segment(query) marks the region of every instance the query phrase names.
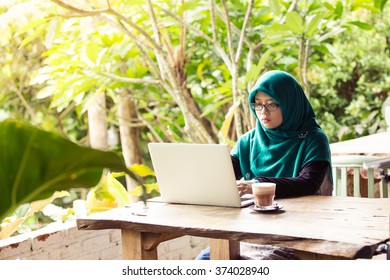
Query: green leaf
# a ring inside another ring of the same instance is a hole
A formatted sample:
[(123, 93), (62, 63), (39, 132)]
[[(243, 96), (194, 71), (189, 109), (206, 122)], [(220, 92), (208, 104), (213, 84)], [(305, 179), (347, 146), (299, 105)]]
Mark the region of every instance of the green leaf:
[(89, 60), (95, 65), (97, 64), (97, 61), (99, 53), (99, 46), (95, 42), (91, 41), (87, 44), (86, 49), (86, 55)]
[(152, 183), (150, 184), (144, 184), (144, 188), (140, 186), (138, 186), (129, 191), (129, 194), (136, 196), (142, 196), (142, 193), (145, 192), (147, 193), (145, 194), (151, 194), (153, 190), (159, 193), (160, 191), (157, 183)]
[(45, 33), (46, 29), (46, 27), (47, 26), (43, 25), (36, 29), (34, 33), (24, 39), (21, 43), (19, 47), (19, 48), (23, 48), (26, 45), (32, 41), (36, 38)]
[(0, 240), (8, 237), (12, 235), (22, 223), (26, 221), (26, 219), (30, 217), (36, 213), (43, 210), (48, 204), (53, 203), (51, 202), (57, 198), (58, 198), (71, 195), (68, 192), (64, 191), (58, 191), (60, 192), (56, 192), (49, 198), (37, 201), (35, 201), (30, 204), (28, 209), (24, 216), (20, 217), (15, 220), (11, 222), (7, 222), (4, 226), (2, 226), (0, 233)]
[(269, 5), (274, 14), (277, 16), (281, 13), (281, 10), (279, 5), (279, 1), (277, 0), (269, 0)]
[(262, 55), (260, 60), (257, 65), (252, 65), (251, 69), (247, 72), (245, 78), (246, 82), (252, 81), (257, 79), (259, 74), (260, 74), (265, 64), (268, 60), (271, 54), (285, 49), (294, 45), (291, 43), (287, 44), (285, 44), (279, 45), (275, 47), (270, 48)]
[(320, 10), (322, 7), (322, 3), (319, 1), (312, 1), (311, 5), (310, 3), (307, 13), (308, 11), (308, 14), (310, 14), (315, 11), (318, 10)]
[(228, 112), (225, 116), (225, 119), (219, 131), (220, 136), (224, 139), (226, 140), (229, 139), (228, 134), (233, 118), (235, 111), (239, 108), (240, 104), (240, 101), (237, 101), (230, 107)]
[(301, 34), (303, 31), (303, 20), (302, 18), (297, 12), (293, 11), (286, 14), (286, 23), (289, 28), (293, 33), (297, 34)]
[(259, 65), (252, 64), (251, 68), (250, 69), (246, 74), (245, 77), (245, 81), (248, 82), (255, 80), (259, 75), (261, 71), (261, 67), (257, 66)]
[(130, 204), (131, 202), (130, 195), (122, 184), (110, 173), (108, 173), (107, 176), (104, 176), (98, 185), (92, 189), (87, 198), (87, 208), (89, 213), (98, 212), (100, 207), (109, 208), (118, 207)]
[(134, 164), (130, 166), (129, 169), (136, 174), (142, 177), (151, 176), (155, 176), (155, 175), (154, 171), (150, 169), (150, 168), (143, 164)]
[(374, 28), (369, 24), (363, 22), (357, 21), (352, 21), (348, 22), (348, 23), (356, 26), (360, 28), (366, 30), (370, 30)]
[(265, 64), (268, 60), (270, 56), (272, 53), (280, 51), (285, 49), (289, 47), (295, 45), (291, 43), (288, 44), (285, 44), (279, 45), (275, 47), (270, 48), (262, 55), (260, 60), (257, 66), (260, 70), (260, 72), (263, 68)]
[(200, 63), (197, 68), (197, 76), (199, 80), (203, 80), (203, 70), (206, 65), (204, 64), (206, 63)]
[(324, 54), (326, 54), (330, 53), (330, 52), (326, 45), (322, 44), (320, 45), (313, 45), (312, 48)]
[(387, 0), (374, 0), (374, 6), (380, 10), (381, 11), (383, 11), (386, 4)]
[(286, 24), (281, 24), (277, 22), (276, 22), (272, 24), (272, 25), (265, 28), (264, 27), (265, 33), (265, 34), (270, 35), (268, 34), (283, 35), (290, 35), (290, 30)]
[[(25, 122), (13, 120), (7, 120), (0, 123), (0, 221), (8, 214), (15, 210), (18, 205), (50, 197), (56, 191), (65, 190), (76, 187), (82, 187), (89, 188), (97, 185), (105, 168), (115, 171), (123, 171), (135, 178), (139, 178), (129, 170), (123, 161), (117, 154), (80, 146), (56, 134), (41, 130)], [(136, 180), (142, 184), (140, 179)]]
[(43, 18), (36, 20), (31, 21), (31, 22), (19, 30), (16, 34), (16, 36), (19, 36), (31, 30), (33, 30), (37, 27), (40, 27), (45, 26), (48, 21), (51, 20), (51, 17), (46, 17), (48, 18)]
[(215, 101), (204, 109), (204, 110), (200, 117), (204, 117), (213, 112), (220, 110), (221, 107), (226, 104), (232, 101), (232, 97), (228, 97), (220, 100)]
[(342, 18), (343, 12), (343, 5), (339, 0), (336, 5), (335, 11), (336, 17), (334, 18), (338, 19)]
[(262, 40), (262, 43), (266, 45), (270, 45), (276, 43), (277, 43), (285, 39), (285, 37), (283, 36), (271, 36), (269, 37), (268, 37)]
[(307, 32), (306, 33), (307, 37), (312, 37), (314, 33), (318, 30), (319, 25), (321, 22), (323, 18), (321, 14), (316, 14), (310, 21), (307, 28)]
[(322, 35), (318, 40), (320, 42), (322, 42), (332, 37), (345, 31), (346, 29), (347, 28), (337, 27), (335, 28), (329, 32)]

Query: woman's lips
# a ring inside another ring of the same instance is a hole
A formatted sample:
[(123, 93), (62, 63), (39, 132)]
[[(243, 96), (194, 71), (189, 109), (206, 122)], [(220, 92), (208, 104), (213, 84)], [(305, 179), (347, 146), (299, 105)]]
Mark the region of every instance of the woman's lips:
[(269, 120), (271, 119), (266, 118), (262, 118), (264, 119), (261, 119), (261, 122), (265, 124), (271, 121)]

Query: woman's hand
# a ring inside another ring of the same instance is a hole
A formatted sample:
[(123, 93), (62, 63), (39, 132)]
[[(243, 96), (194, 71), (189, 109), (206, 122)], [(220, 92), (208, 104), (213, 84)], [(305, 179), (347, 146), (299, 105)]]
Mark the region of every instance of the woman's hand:
[(256, 182), (257, 182), (257, 180), (253, 180), (247, 181), (243, 179), (237, 181), (237, 186), (240, 196), (243, 196), (245, 194), (252, 194), (252, 184)]

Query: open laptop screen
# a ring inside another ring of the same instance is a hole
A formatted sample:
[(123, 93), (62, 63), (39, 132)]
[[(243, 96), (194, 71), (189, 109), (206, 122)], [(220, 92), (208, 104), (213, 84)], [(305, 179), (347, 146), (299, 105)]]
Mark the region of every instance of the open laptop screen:
[(162, 200), (166, 202), (175, 203), (207, 205), (237, 207), (242, 207), (240, 195), (239, 196), (234, 172), (230, 156), (228, 145), (222, 144), (200, 144), (178, 143), (149, 143), (148, 146), (158, 185), (159, 186)]

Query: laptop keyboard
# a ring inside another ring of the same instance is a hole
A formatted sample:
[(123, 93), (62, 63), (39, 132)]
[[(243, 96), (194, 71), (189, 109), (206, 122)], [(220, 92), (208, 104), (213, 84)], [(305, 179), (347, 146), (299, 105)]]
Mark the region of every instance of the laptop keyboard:
[(254, 204), (254, 202), (253, 195), (243, 195), (241, 198), (241, 205), (244, 207), (250, 206), (250, 205)]

